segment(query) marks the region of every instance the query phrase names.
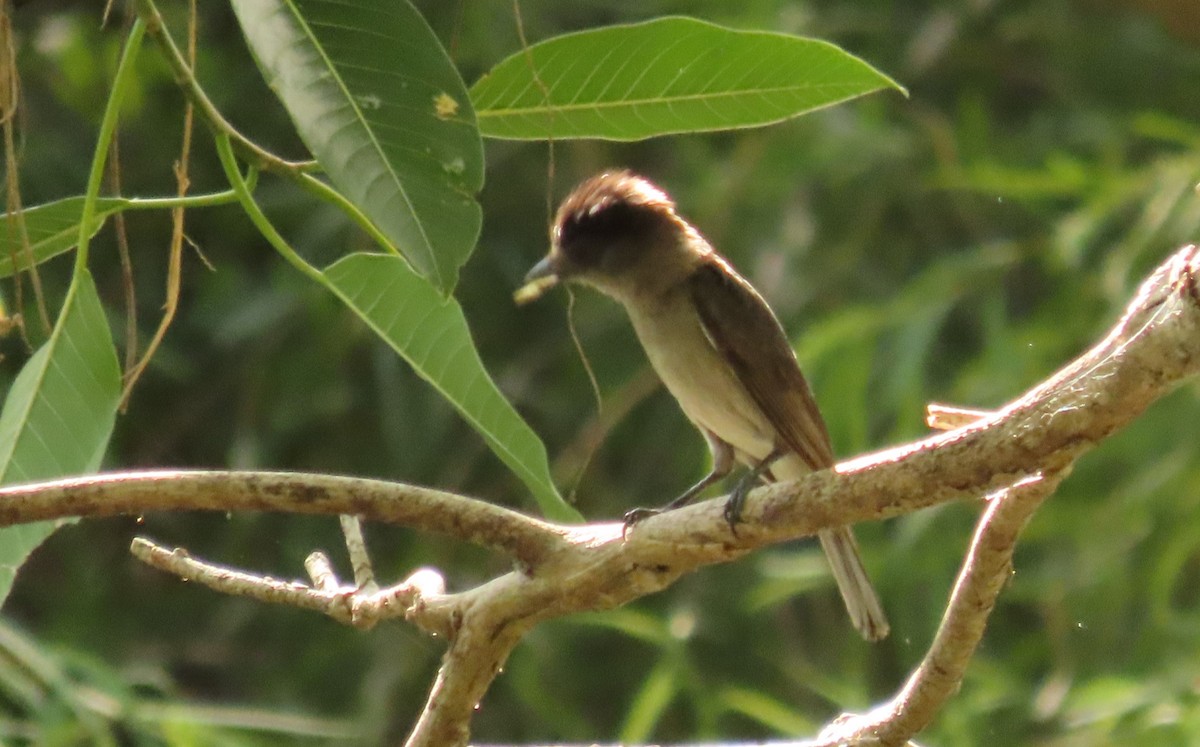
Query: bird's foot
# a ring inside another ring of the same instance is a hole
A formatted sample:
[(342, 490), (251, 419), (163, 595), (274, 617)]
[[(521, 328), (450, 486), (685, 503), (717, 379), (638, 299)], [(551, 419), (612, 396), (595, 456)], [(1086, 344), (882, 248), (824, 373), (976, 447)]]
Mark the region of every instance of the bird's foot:
[(663, 513), (665, 509), (645, 508), (634, 508), (625, 513), (623, 519), (624, 524), (622, 532), (623, 540), (631, 528), (636, 524), (650, 517)]
[(727, 501), (723, 510), (723, 514), (732, 534), (736, 537), (738, 536), (736, 525), (741, 519), (740, 515), (742, 506), (742, 501), (737, 500), (737, 496), (732, 496)]
[(744, 508), (747, 496), (757, 480), (757, 475), (751, 473), (739, 481), (727, 500), (723, 510), (723, 515), (735, 537), (737, 536), (736, 526), (741, 520), (741, 515)]

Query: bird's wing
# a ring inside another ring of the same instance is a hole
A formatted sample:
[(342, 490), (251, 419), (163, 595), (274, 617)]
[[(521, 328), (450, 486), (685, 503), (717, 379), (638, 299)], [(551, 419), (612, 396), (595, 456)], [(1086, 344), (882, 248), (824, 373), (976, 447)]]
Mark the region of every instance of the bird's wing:
[(826, 426), (781, 325), (757, 291), (715, 253), (688, 280), (690, 292), (707, 337), (723, 357), (764, 415), (776, 430), (780, 444), (796, 454), (814, 471), (834, 465), (832, 449)]

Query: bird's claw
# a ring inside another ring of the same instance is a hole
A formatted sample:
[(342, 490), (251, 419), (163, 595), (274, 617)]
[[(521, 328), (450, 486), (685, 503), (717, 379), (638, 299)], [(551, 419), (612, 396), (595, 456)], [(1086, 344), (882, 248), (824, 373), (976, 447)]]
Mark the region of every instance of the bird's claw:
[(734, 491), (726, 502), (723, 511), (723, 515), (730, 528), (731, 531), (736, 538), (737, 535), (736, 525), (741, 521), (741, 515), (744, 505), (746, 496), (746, 492), (740, 487)]
[(634, 508), (625, 513), (623, 519), (624, 525), (622, 531), (622, 539), (624, 540), (629, 530), (636, 524), (648, 518), (662, 513), (663, 509), (643, 508)]

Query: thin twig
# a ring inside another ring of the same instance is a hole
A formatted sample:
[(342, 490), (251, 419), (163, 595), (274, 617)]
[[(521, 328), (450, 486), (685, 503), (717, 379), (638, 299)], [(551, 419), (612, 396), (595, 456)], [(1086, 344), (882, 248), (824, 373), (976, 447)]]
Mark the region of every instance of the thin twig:
[[(172, 209), (172, 232), (168, 252), (168, 268), (163, 316), (141, 358), (133, 367), (126, 370), (119, 408), (124, 411), (127, 406), (135, 385), (160, 346), (177, 312), (180, 293), (185, 210), (181, 205)], [(188, 177), (195, 107), (190, 99), (185, 105), (182, 130), (180, 156), (174, 167), (178, 198), (185, 197), (191, 183)], [(197, 31), (197, 9), (195, 0), (190, 0), (186, 65), (189, 71), (194, 71), (196, 63)]]
[(345, 624), (368, 630), (384, 619), (404, 618), (432, 634), (447, 636), (453, 631), (452, 609), (440, 599), (444, 594), (444, 584), (439, 574), (428, 569), (419, 570), (403, 582), (389, 588), (367, 591), (351, 586), (308, 585), (298, 581), (283, 581), (222, 566), (195, 558), (182, 548), (167, 549), (145, 538), (134, 538), (130, 550), (134, 556), (151, 566), (226, 594), (251, 598), (266, 603), (287, 605), (319, 612)]
[(334, 571), (332, 564), (327, 555), (319, 551), (313, 551), (306, 559), (304, 565), (314, 588), (326, 592), (331, 591), (339, 587), (340, 583)]
[[(19, 319), (23, 309), (23, 285), (20, 270), (28, 269), (39, 318), (47, 334), (52, 327), (39, 274), (28, 237), (20, 193), (19, 173), (20, 167), (16, 144), (16, 125), (20, 109), (20, 81), (16, 60), (16, 48), (12, 32), (8, 0), (0, 0), (0, 127), (3, 131), (4, 148), (6, 207), (8, 215), (6, 228), (10, 236), (16, 307), (15, 318)], [(22, 268), (17, 256), (16, 246), (20, 246), (26, 267)], [(20, 324), (21, 334), (28, 348), (29, 342), (24, 324)]]
[[(137, 364), (138, 335), (136, 293), (133, 264), (131, 259), (126, 220), (124, 211), (118, 211), (112, 216), (122, 279), (122, 292), (125, 310), (125, 370), (130, 370)], [(111, 141), (108, 165), (108, 191), (113, 197), (121, 196), (120, 138), (116, 135)], [(122, 405), (121, 412), (126, 411)]]
[(371, 592), (378, 590), (375, 574), (367, 549), (361, 521), (357, 516), (341, 515), (338, 520), (344, 537), (348, 556), (351, 562), (353, 574), (357, 588), (364, 591)]

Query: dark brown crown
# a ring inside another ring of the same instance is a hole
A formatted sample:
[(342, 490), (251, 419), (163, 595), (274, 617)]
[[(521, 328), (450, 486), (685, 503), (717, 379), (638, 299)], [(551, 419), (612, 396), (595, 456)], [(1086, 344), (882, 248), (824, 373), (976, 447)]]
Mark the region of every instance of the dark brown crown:
[(596, 265), (606, 251), (620, 246), (629, 247), (640, 246), (667, 223), (679, 220), (674, 212), (674, 203), (663, 191), (644, 178), (623, 170), (603, 173), (585, 181), (574, 190), (561, 205), (556, 216), (553, 238), (554, 243), (572, 263), (583, 269)]

